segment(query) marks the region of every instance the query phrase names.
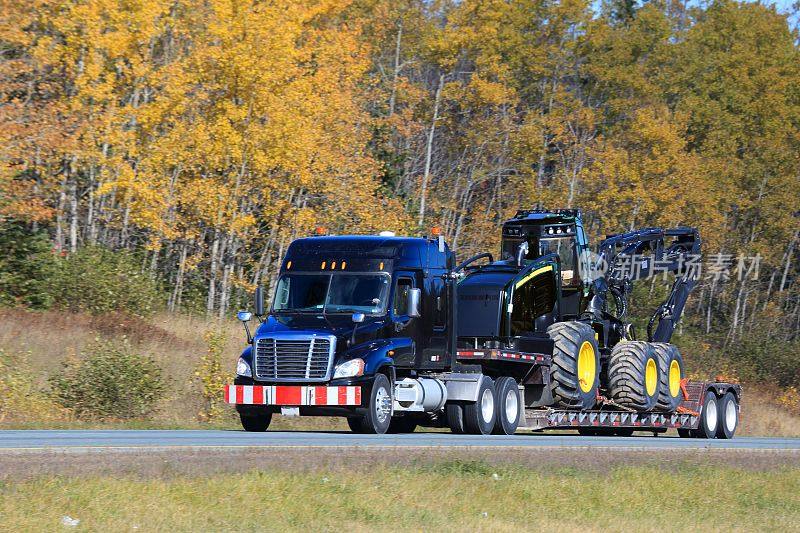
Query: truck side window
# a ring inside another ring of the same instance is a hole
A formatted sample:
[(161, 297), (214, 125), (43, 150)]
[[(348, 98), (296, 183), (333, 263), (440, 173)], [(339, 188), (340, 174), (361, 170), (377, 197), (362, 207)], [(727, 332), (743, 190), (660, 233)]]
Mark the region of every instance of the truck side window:
[(398, 278), (393, 305), (393, 312), (395, 316), (402, 316), (408, 314), (408, 297), (410, 289), (413, 288), (412, 280), (408, 278)]

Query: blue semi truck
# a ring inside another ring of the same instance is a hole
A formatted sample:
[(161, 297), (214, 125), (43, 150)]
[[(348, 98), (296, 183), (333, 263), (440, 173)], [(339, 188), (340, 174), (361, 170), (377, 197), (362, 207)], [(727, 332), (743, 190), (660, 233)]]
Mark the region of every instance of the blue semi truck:
[[(682, 437), (732, 438), (738, 425), (741, 388), (736, 383), (686, 381), (681, 353), (669, 341), (697, 278), (688, 258), (699, 253), (700, 239), (694, 228), (651, 228), (610, 236), (591, 253), (579, 210), (525, 210), (503, 224), (500, 257), (483, 252), (460, 263), (442, 238), (397, 237), (387, 233), (371, 236), (317, 236), (294, 240), (283, 259), (269, 311), (265, 309), (263, 289), (256, 289), (254, 312), (239, 312), (247, 333), (247, 345), (238, 361), (234, 383), (225, 387), (225, 401), (235, 405), (245, 431), (266, 431), (274, 414), (345, 417), (354, 433), (412, 432), (419, 426), (448, 427), (455, 433), (512, 434), (521, 426), (532, 429), (569, 428), (590, 435), (629, 435), (636, 431), (662, 432), (674, 427)], [(625, 319), (631, 283), (655, 274), (655, 264), (675, 275), (669, 297), (654, 311), (644, 340), (639, 340), (632, 324)], [(248, 325), (254, 314), (259, 324), (252, 336)]]

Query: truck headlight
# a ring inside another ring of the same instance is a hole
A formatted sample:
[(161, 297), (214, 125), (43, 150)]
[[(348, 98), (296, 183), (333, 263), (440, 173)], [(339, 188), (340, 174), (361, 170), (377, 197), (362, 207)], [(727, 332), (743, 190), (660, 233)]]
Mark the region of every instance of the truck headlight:
[(250, 366), (241, 356), (238, 360), (236, 370), (237, 375), (248, 377), (252, 377), (252, 374)]
[(363, 359), (355, 358), (337, 365), (335, 369), (333, 379), (340, 378), (354, 377), (363, 375), (364, 367), (364, 363)]

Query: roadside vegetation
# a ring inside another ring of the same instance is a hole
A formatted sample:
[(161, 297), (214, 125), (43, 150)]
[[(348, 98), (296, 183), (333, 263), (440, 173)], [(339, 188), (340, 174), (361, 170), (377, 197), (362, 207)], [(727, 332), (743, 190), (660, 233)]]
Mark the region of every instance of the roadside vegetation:
[(374, 465), (367, 469), (359, 466), (331, 468), (322, 465), (250, 470), (244, 473), (180, 474), (166, 469), (157, 474), (81, 474), (8, 481), (0, 485), (0, 514), (6, 527), (18, 530), (54, 530), (72, 522), (81, 530), (99, 531), (139, 529), (143, 531), (252, 530), (377, 530), (508, 531), (548, 529), (602, 531), (681, 531), (692, 530), (787, 531), (796, 529), (800, 514), (800, 469), (790, 461), (781, 468), (750, 469), (743, 460), (739, 466), (687, 464), (682, 462), (631, 466), (559, 466), (558, 461), (532, 465), (466, 460), (428, 460), (401, 466)]

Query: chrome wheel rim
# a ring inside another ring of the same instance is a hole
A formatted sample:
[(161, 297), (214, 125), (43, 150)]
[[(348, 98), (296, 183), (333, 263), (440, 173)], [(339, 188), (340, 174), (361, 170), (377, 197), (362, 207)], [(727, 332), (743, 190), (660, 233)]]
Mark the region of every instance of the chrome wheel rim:
[(488, 423), (492, 420), (492, 416), (494, 412), (494, 399), (492, 393), (490, 389), (485, 389), (481, 397), (481, 412), (484, 422)]
[(737, 416), (735, 403), (733, 401), (729, 401), (726, 406), (725, 413), (725, 421), (727, 429), (732, 432), (736, 426), (736, 420)]
[(508, 391), (505, 400), (505, 410), (506, 420), (511, 423), (514, 423), (517, 419), (519, 411), (518, 408), (518, 400), (516, 392), (513, 389)]
[(717, 409), (717, 405), (716, 401), (710, 401), (706, 406), (706, 421), (709, 428), (712, 431), (716, 430), (717, 424), (718, 414)]
[(391, 411), (391, 399), (389, 393), (384, 387), (380, 387), (376, 392), (375, 407), (376, 418), (379, 422), (384, 423), (390, 415)]

